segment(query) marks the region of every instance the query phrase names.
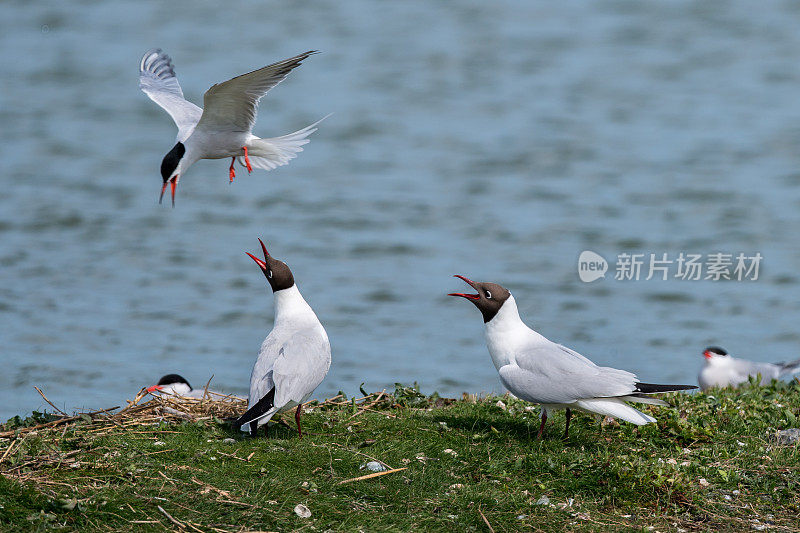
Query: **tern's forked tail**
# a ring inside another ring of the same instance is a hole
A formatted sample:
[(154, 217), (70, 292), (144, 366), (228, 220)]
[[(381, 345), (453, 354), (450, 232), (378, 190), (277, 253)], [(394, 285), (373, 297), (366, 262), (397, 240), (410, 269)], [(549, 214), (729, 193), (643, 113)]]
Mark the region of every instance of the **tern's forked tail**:
[[(256, 139), (249, 142), (249, 160), (252, 167), (266, 170), (270, 170), (287, 164), (303, 150), (302, 146), (310, 142), (309, 136), (317, 130), (317, 126), (331, 114), (329, 114), (318, 121), (300, 130), (280, 137), (260, 139)], [(236, 158), (240, 165), (245, 166), (245, 158), (240, 156)]]

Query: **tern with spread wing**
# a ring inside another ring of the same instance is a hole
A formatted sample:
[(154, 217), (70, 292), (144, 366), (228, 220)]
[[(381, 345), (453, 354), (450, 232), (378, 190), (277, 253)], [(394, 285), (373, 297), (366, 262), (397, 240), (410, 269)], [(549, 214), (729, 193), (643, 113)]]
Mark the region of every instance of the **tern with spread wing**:
[(302, 439), (300, 420), (303, 404), (325, 377), (331, 364), (331, 349), (327, 334), (314, 312), (298, 290), (291, 271), (285, 263), (274, 258), (269, 254), (263, 242), (259, 239), (264, 257), (263, 261), (251, 254), (247, 253), (261, 268), (273, 292), (275, 312), (273, 329), (263, 342), (251, 375), (248, 409), (233, 425), (238, 428), (248, 423), (251, 436), (256, 436), (258, 426), (265, 425), (276, 414), (296, 407), (295, 418), (299, 435)]
[(254, 167), (269, 170), (286, 164), (300, 152), (321, 120), (293, 133), (279, 137), (262, 139), (251, 133), (255, 123), (259, 101), (266, 93), (280, 82), (305, 59), (316, 52), (310, 51), (214, 85), (205, 92), (203, 109), (186, 100), (176, 77), (170, 57), (160, 49), (153, 49), (144, 54), (140, 63), (139, 85), (143, 92), (160, 106), (172, 117), (178, 128), (176, 143), (163, 159), (161, 166), (162, 182), (161, 199), (168, 185), (171, 189), (173, 206), (177, 183), (190, 166), (200, 159), (221, 159), (230, 157), (229, 178), (231, 182), (235, 176), (234, 164), (237, 160), (250, 173)]
[(504, 386), (518, 398), (542, 405), (541, 423), (537, 437), (541, 438), (549, 410), (566, 409), (566, 424), (564, 438), (568, 437), (570, 418), (573, 409), (614, 417), (639, 425), (655, 422), (654, 418), (630, 406), (628, 402), (658, 405), (668, 405), (649, 394), (698, 388), (690, 385), (665, 385), (642, 383), (633, 373), (608, 367), (598, 366), (577, 352), (549, 340), (527, 326), (520, 318), (515, 300), (507, 289), (495, 283), (475, 282), (463, 276), (456, 275), (476, 290), (477, 294), (451, 293), (450, 296), (462, 297), (472, 302), (482, 313), (485, 325), (485, 335), (490, 355)]
[(741, 384), (749, 382), (750, 377), (761, 376), (760, 385), (767, 385), (774, 379), (800, 372), (800, 359), (788, 362), (768, 363), (751, 361), (732, 357), (722, 348), (715, 346), (704, 349), (705, 364), (698, 376), (700, 387), (704, 390), (714, 387), (726, 387), (731, 386), (735, 387)]

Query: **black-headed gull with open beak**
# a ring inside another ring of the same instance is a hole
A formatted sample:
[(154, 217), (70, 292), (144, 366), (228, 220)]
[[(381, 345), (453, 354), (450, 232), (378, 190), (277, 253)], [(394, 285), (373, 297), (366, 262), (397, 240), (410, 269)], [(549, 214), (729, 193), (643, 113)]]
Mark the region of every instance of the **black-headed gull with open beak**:
[(248, 423), (251, 436), (256, 436), (258, 426), (265, 425), (276, 414), (296, 407), (295, 418), (299, 435), (302, 439), (300, 420), (303, 404), (325, 377), (331, 364), (331, 349), (327, 334), (313, 310), (305, 300), (296, 285), (290, 268), (283, 262), (272, 257), (260, 239), (264, 260), (247, 253), (259, 265), (273, 292), (275, 311), (273, 328), (263, 342), (251, 374), (248, 410), (233, 424), (236, 428)]
[(564, 438), (568, 437), (571, 410), (575, 409), (622, 419), (637, 425), (655, 422), (654, 418), (630, 406), (627, 402), (634, 402), (658, 405), (668, 405), (663, 401), (647, 395), (655, 393), (698, 388), (690, 385), (665, 385), (641, 383), (633, 373), (608, 367), (599, 367), (581, 354), (549, 340), (527, 326), (520, 318), (515, 300), (507, 289), (495, 283), (476, 282), (459, 275), (455, 275), (476, 290), (475, 294), (450, 292), (450, 296), (462, 297), (472, 302), (482, 313), (485, 325), (485, 333), (488, 350), (504, 386), (518, 398), (542, 405), (542, 418), (537, 437), (541, 438), (549, 410), (566, 409), (566, 424)]
[(229, 178), (231, 182), (235, 176), (234, 164), (236, 160), (250, 172), (254, 167), (269, 170), (287, 164), (309, 141), (308, 136), (312, 134), (321, 120), (293, 133), (279, 137), (262, 139), (251, 133), (255, 123), (259, 101), (267, 92), (279, 83), (306, 58), (316, 52), (310, 51), (214, 85), (205, 92), (203, 109), (186, 100), (174, 72), (171, 58), (159, 48), (146, 52), (140, 62), (140, 88), (172, 117), (178, 128), (176, 144), (164, 157), (161, 166), (162, 182), (161, 199), (168, 185), (171, 189), (173, 206), (177, 183), (190, 166), (200, 159), (220, 159), (230, 157)]

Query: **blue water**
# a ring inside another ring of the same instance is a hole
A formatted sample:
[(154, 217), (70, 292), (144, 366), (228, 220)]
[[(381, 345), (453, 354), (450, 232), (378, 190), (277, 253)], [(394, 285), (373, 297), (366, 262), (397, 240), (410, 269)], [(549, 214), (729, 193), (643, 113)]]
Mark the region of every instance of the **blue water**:
[[(694, 383), (705, 344), (720, 344), (735, 354), (766, 361), (798, 357), (800, 310), (800, 246), (800, 7), (790, 2), (651, 2), (384, 2), (187, 2), (4, 2), (0, 8), (0, 276), (0, 419), (46, 407), (32, 386), (37, 385), (63, 409), (116, 406), (165, 373), (180, 372), (193, 383), (244, 394), (259, 344), (272, 324), (272, 300), (261, 272), (243, 252), (258, 250), (257, 236), (292, 267), (300, 288), (327, 328), (333, 347), (333, 365), (317, 396), (419, 381), (424, 391), (446, 393), (502, 391), (483, 342), (481, 315), (468, 303), (445, 296), (465, 287), (452, 273), (503, 283), (512, 290), (529, 325), (597, 361), (635, 371), (645, 381)], [(175, 142), (172, 122), (137, 88), (137, 65), (143, 52), (158, 45), (171, 54), (187, 98), (199, 104), (211, 84), (309, 49), (321, 49), (264, 99), (255, 133), (267, 137), (294, 131), (333, 111), (297, 160), (273, 172), (243, 173), (229, 186), (226, 161), (200, 161), (181, 180), (175, 209), (158, 204), (160, 160)], [(614, 281), (613, 274), (588, 285), (577, 277), (577, 256), (587, 248), (613, 260), (618, 253), (760, 252), (764, 257), (758, 282)]]

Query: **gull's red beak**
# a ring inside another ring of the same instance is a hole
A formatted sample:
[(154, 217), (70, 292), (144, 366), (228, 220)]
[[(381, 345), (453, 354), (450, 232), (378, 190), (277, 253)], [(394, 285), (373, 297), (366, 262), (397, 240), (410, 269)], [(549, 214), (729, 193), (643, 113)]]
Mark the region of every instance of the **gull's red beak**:
[(262, 240), (259, 238), (258, 240), (260, 244), (264, 256), (264, 260), (259, 259), (249, 252), (245, 252), (248, 256), (256, 262), (265, 274), (267, 273), (268, 267), (266, 263), (267, 258), (271, 257)]
[(175, 207), (175, 195), (177, 183), (178, 175), (177, 175), (172, 178), (164, 182), (160, 194), (159, 203), (162, 203), (164, 193), (165, 193), (168, 183), (171, 188), (171, 192), (172, 206)]
[(265, 246), (262, 240), (259, 238), (258, 240), (261, 246), (265, 259), (268, 257), (270, 257), (270, 255)]
[(163, 389), (163, 387), (159, 385), (154, 385), (147, 388), (147, 392), (151, 393), (155, 391), (158, 391)]
[[(465, 298), (471, 300), (480, 300), (480, 294), (454, 293), (449, 293), (448, 296), (456, 296)], [(471, 280), (463, 276), (459, 275), (454, 275), (454, 277), (461, 279), (475, 289), (475, 283)]]
[(245, 252), (249, 257), (255, 261), (262, 270), (262, 271), (266, 272), (267, 268), (267, 267), (266, 263), (252, 254), (248, 252)]

